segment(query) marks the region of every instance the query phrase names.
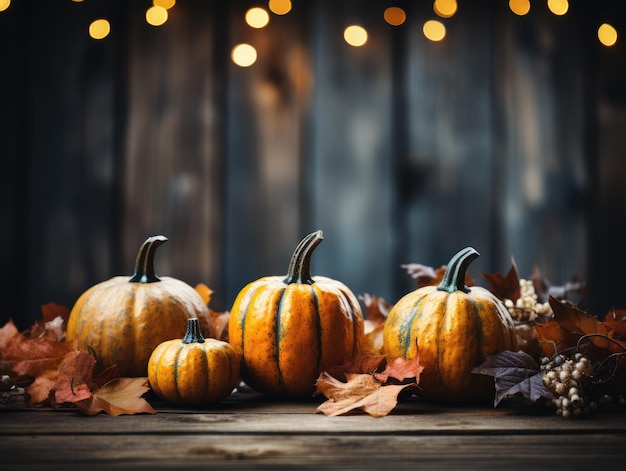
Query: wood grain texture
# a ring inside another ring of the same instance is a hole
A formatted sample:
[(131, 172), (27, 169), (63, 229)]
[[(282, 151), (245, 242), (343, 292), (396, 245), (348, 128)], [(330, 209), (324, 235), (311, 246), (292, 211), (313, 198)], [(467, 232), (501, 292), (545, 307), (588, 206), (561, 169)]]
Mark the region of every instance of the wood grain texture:
[(550, 415), (528, 414), (529, 410), (515, 409), (448, 408), (421, 403), (404, 403), (388, 417), (376, 419), (360, 414), (330, 418), (313, 412), (317, 403), (267, 401), (257, 395), (234, 395), (221, 405), (201, 410), (161, 407), (155, 415), (110, 417), (105, 415), (84, 418), (74, 411), (29, 410), (0, 412), (0, 452), (11, 469), (149, 469), (372, 469), (453, 469), (588, 469), (600, 463), (604, 466), (616, 465), (626, 457), (626, 429), (623, 412), (599, 413), (585, 420), (568, 420)]

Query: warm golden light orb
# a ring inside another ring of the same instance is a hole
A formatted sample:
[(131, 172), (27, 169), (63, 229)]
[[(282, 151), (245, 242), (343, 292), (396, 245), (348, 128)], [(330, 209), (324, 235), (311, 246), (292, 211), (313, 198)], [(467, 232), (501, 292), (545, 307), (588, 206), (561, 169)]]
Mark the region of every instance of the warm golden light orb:
[(249, 44), (243, 43), (237, 45), (232, 49), (231, 54), (231, 58), (233, 62), (237, 65), (241, 67), (248, 67), (252, 65), (256, 62), (257, 58), (257, 52), (255, 48)]
[(268, 25), (270, 18), (269, 13), (264, 8), (258, 7), (252, 7), (246, 12), (245, 16), (245, 20), (248, 25), (252, 27), (257, 29), (262, 28)]
[(89, 34), (91, 38), (98, 40), (102, 39), (109, 35), (110, 31), (110, 24), (108, 20), (104, 19), (96, 19), (90, 24), (89, 29)]
[(176, 0), (153, 0), (153, 5), (161, 7), (167, 10), (168, 10), (174, 7), (176, 3)]
[(344, 40), (350, 45), (355, 47), (359, 47), (364, 45), (367, 41), (368, 37), (367, 31), (362, 26), (356, 25), (351, 25), (346, 27), (344, 31)]
[(548, 0), (547, 4), (550, 11), (554, 14), (560, 16), (566, 14), (569, 8), (569, 4), (568, 0)]
[(402, 8), (398, 7), (388, 7), (384, 12), (384, 18), (387, 23), (393, 26), (398, 26), (403, 24), (406, 20), (406, 13)]
[(268, 5), (269, 10), (273, 13), (277, 15), (284, 15), (290, 12), (292, 8), (292, 4), (290, 0), (269, 0)]
[(165, 8), (158, 6), (151, 6), (146, 12), (146, 20), (150, 25), (155, 26), (161, 26), (167, 21), (168, 17), (168, 12)]
[(433, 4), (433, 9), (435, 13), (439, 16), (443, 18), (449, 18), (453, 16), (457, 12), (458, 8), (458, 4), (456, 0), (435, 0)]
[(446, 34), (446, 30), (445, 25), (439, 21), (435, 20), (429, 20), (424, 23), (423, 28), (423, 33), (427, 39), (435, 42), (443, 40)]
[(601, 43), (606, 46), (613, 46), (617, 41), (618, 36), (617, 31), (612, 25), (605, 23), (598, 28), (598, 38)]
[(509, 7), (513, 13), (519, 16), (523, 16), (529, 13), (531, 5), (529, 0), (509, 0)]
[(11, 1), (9, 0), (0, 0), (0, 12), (7, 10), (9, 8)]

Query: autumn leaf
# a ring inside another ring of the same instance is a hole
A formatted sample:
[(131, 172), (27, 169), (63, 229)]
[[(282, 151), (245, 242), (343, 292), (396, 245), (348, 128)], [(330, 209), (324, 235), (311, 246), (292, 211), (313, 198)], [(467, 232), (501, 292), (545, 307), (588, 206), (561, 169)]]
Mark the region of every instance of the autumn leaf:
[(75, 403), (89, 398), (92, 394), (91, 389), (93, 382), (93, 373), (96, 362), (93, 356), (87, 353), (79, 351), (74, 351), (67, 354), (64, 358), (59, 367), (56, 381), (50, 392), (50, 402), (52, 406), (57, 406), (66, 403)]
[(542, 303), (547, 302), (551, 296), (559, 300), (571, 300), (573, 294), (582, 295), (586, 294), (587, 288), (586, 283), (575, 276), (560, 286), (551, 284), (543, 275), (538, 266), (534, 263), (531, 277), (538, 299)]
[(97, 391), (90, 400), (77, 403), (81, 412), (87, 415), (96, 415), (103, 411), (111, 416), (130, 415), (142, 413), (155, 414), (156, 412), (142, 396), (149, 390), (148, 381), (147, 377), (140, 377), (136, 378), (116, 378), (110, 381)]
[(411, 379), (411, 383), (419, 384), (421, 374), (424, 369), (424, 367), (419, 364), (419, 353), (417, 356), (411, 359), (397, 358), (387, 365), (384, 371), (380, 373), (374, 373), (374, 378), (382, 383), (387, 383), (390, 378), (400, 382), (404, 382)]
[(621, 353), (626, 351), (626, 343), (613, 338), (613, 334), (610, 328), (601, 322), (597, 317), (587, 313), (568, 303), (559, 301), (555, 297), (550, 297), (549, 302), (554, 314), (554, 319), (565, 332), (587, 337), (596, 347), (617, 353)]
[(374, 417), (381, 417), (390, 413), (396, 407), (399, 393), (406, 388), (418, 386), (423, 367), (419, 366), (419, 357), (408, 360), (400, 358), (396, 359), (379, 372), (385, 362), (385, 357), (364, 355), (350, 359), (332, 375), (325, 371), (320, 376), (317, 381), (315, 395), (323, 394), (328, 400), (319, 406), (316, 412), (321, 412), (330, 416), (346, 414), (356, 409), (360, 409)]
[(328, 416), (344, 415), (359, 408), (373, 417), (382, 417), (387, 415), (397, 406), (398, 396), (402, 390), (416, 384), (384, 385), (378, 381), (370, 374), (346, 374), (347, 382), (341, 382), (323, 371), (316, 383), (317, 390), (315, 394), (322, 394), (328, 399), (317, 408), (315, 412), (321, 412)]
[[(212, 325), (214, 330), (213, 335), (214, 338), (227, 342), (228, 340), (228, 326), (230, 315), (230, 311), (218, 312), (214, 311), (209, 306), (209, 317), (208, 322)], [(210, 303), (214, 291), (205, 284), (204, 283), (200, 283), (195, 286), (195, 290), (199, 293), (204, 303), (208, 306)]]
[(520, 280), (518, 270), (514, 258), (511, 258), (511, 266), (505, 276), (498, 273), (488, 274), (483, 272), (482, 275), (489, 283), (489, 290), (497, 297), (501, 300), (508, 299), (515, 301), (520, 298)]
[(326, 368), (326, 372), (333, 377), (344, 382), (346, 379), (346, 373), (357, 374), (373, 374), (381, 369), (385, 365), (386, 359), (383, 355), (363, 354), (346, 358), (344, 362), (340, 365), (332, 366)]
[(537, 362), (529, 355), (522, 351), (515, 352), (505, 351), (499, 354), (489, 356), (485, 362), (472, 370), (472, 373), (493, 376), (495, 381), (495, 393), (494, 408), (503, 400), (520, 395), (534, 402), (542, 398), (554, 399), (554, 393), (543, 384), (543, 375)]
[(68, 353), (77, 349), (75, 342), (60, 342), (53, 338), (49, 338), (44, 335), (31, 339), (20, 333), (16, 333), (6, 340), (0, 353), (0, 364), (3, 371), (11, 371), (16, 374), (31, 376), (36, 379), (28, 389), (30, 397), (28, 405), (33, 406), (45, 402), (49, 396), (49, 391), (53, 388), (57, 378), (60, 364)]
[(416, 280), (417, 288), (437, 284), (442, 280), (443, 271), (440, 276), (437, 271), (433, 267), (418, 263), (401, 264), (401, 268), (405, 269), (410, 276)]
[(384, 324), (392, 307), (383, 299), (366, 293), (359, 296), (365, 307), (365, 313), (364, 330), (365, 334), (362, 351), (368, 354), (378, 354), (382, 353)]
[(606, 315), (602, 322), (606, 326), (613, 332), (613, 337), (621, 341), (626, 341), (626, 310), (613, 309)]
[(4, 352), (14, 336), (19, 335), (19, 331), (11, 319), (0, 329), (0, 361), (2, 360)]
[[(418, 263), (410, 263), (408, 264), (402, 264), (401, 267), (405, 269), (410, 276), (416, 280), (416, 289), (427, 286), (434, 286), (439, 284), (442, 280), (446, 270), (447, 266), (443, 265), (437, 269), (429, 266)], [(466, 273), (465, 282), (466, 286), (474, 286), (474, 282)]]

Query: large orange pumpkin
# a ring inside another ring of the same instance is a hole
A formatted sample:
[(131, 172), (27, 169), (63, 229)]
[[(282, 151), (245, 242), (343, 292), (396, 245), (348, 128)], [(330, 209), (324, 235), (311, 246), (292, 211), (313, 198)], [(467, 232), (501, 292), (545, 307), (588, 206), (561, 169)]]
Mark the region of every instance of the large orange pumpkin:
[(310, 276), (311, 253), (323, 239), (322, 231), (317, 231), (304, 238), (295, 250), (286, 276), (267, 276), (250, 283), (240, 291), (231, 309), (229, 324), (229, 341), (242, 359), (242, 376), (245, 382), (253, 388), (268, 395), (288, 397), (312, 396), (316, 379), (324, 368), (341, 364), (348, 357), (356, 354), (360, 351), (364, 335), (364, 322), (359, 302), (349, 288), (341, 282), (327, 277)]
[(486, 402), (494, 399), (494, 383), (491, 377), (471, 373), (472, 369), (484, 362), (488, 356), (507, 350), (517, 350), (517, 336), (513, 320), (503, 303), (487, 289), (477, 286), (465, 287), (465, 276), (469, 265), (479, 254), (475, 249), (468, 247), (456, 254), (449, 263), (439, 286), (426, 286), (407, 294), (394, 305), (386, 320), (383, 335), (383, 349), (389, 361), (399, 357), (410, 359), (416, 356), (419, 350), (419, 362), (424, 368), (420, 381), (420, 387), (425, 397), (433, 400), (449, 402)]
[(208, 307), (196, 290), (181, 280), (169, 277), (157, 277), (154, 268), (154, 258), (157, 247), (168, 240), (163, 236), (148, 237), (139, 249), (132, 278), (117, 276), (93, 286), (80, 296), (72, 308), (67, 325), (67, 340), (76, 340), (80, 349), (93, 353), (100, 365), (105, 368), (116, 364), (120, 376), (146, 376), (148, 360), (155, 347), (164, 341), (182, 337), (185, 333), (188, 318), (197, 317), (206, 336), (213, 336)]

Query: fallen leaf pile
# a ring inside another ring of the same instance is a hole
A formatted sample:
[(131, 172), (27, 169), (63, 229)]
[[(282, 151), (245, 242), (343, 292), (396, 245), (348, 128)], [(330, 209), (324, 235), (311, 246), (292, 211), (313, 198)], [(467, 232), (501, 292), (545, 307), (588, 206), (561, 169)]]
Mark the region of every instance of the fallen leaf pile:
[[(382, 417), (387, 415), (397, 406), (399, 393), (408, 388), (417, 388), (423, 368), (419, 364), (419, 357), (410, 360), (396, 359), (379, 371), (386, 361), (383, 356), (365, 356), (352, 359), (341, 367), (334, 370), (334, 376), (327, 372), (323, 372), (317, 380), (315, 395), (323, 395), (328, 399), (318, 407), (316, 412), (321, 412), (329, 416), (345, 415), (355, 410), (359, 409), (374, 417)], [(352, 371), (367, 371), (362, 373)]]
[(112, 415), (144, 413), (156, 413), (142, 396), (147, 390), (147, 378), (117, 378), (114, 367), (97, 373), (96, 361), (92, 355), (78, 350), (75, 342), (65, 342), (65, 327), (69, 313), (67, 308), (54, 304), (42, 305), (42, 319), (25, 332), (19, 332), (12, 321), (7, 322), (0, 330), (0, 371), (4, 384), (2, 396), (7, 398), (0, 405), (14, 407), (19, 406), (38, 407), (42, 406), (61, 407), (73, 404), (82, 412), (88, 415), (94, 415), (102, 411)]

